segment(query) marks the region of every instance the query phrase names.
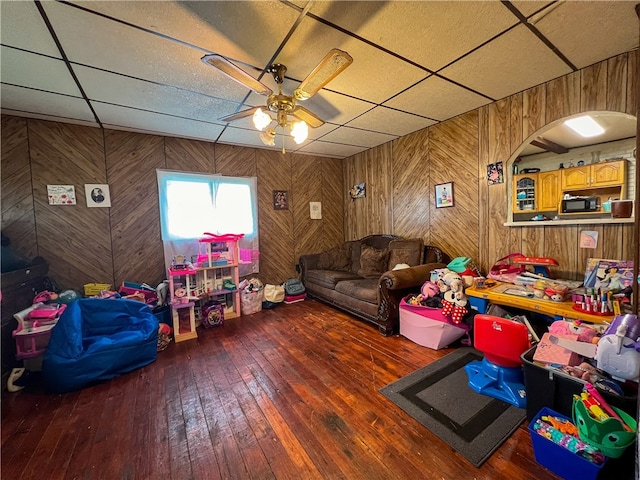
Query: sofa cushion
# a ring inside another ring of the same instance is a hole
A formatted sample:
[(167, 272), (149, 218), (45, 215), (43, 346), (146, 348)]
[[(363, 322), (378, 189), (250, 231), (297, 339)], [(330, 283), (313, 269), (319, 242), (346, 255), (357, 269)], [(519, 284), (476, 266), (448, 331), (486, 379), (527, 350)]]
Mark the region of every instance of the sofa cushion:
[(362, 278), (351, 272), (345, 272), (334, 270), (323, 270), (316, 269), (312, 270), (309, 270), (305, 278), (305, 283), (314, 283), (329, 289), (334, 289), (337, 283), (344, 280), (356, 279), (360, 279)]
[(415, 266), (420, 264), (422, 259), (423, 241), (422, 239), (410, 239), (406, 240), (392, 240), (389, 244), (388, 249), (390, 253), (389, 257), (388, 270), (392, 270), (397, 264), (407, 264), (410, 266)]
[(344, 280), (337, 283), (334, 290), (349, 296), (349, 297), (358, 299), (369, 303), (376, 304), (378, 301), (378, 278), (367, 278), (363, 279)]
[(361, 248), (360, 263), (360, 267), (357, 273), (362, 277), (368, 278), (373, 277), (379, 277), (380, 275), (388, 270), (389, 251), (386, 249), (379, 249), (366, 245), (362, 245)]
[(335, 247), (320, 254), (318, 260), (317, 268), (323, 270), (330, 270), (349, 271), (351, 266), (351, 253), (348, 245), (347, 244)]

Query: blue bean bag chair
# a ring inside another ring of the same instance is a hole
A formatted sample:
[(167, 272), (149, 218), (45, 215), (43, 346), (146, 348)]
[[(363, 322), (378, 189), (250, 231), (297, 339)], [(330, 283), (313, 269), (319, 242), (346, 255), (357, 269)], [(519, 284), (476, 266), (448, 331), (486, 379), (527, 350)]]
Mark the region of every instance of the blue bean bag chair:
[(149, 364), (157, 359), (158, 321), (150, 307), (143, 303), (134, 300), (86, 298), (75, 301), (68, 306), (53, 329), (50, 340), (43, 358), (42, 371), (45, 387), (52, 392), (61, 393), (79, 389), (94, 383), (106, 380)]

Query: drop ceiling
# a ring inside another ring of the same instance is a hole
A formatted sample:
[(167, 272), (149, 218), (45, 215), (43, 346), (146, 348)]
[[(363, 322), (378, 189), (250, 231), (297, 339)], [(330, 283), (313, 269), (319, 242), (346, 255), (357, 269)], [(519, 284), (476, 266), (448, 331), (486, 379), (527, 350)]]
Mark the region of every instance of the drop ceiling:
[[(287, 152), (345, 158), (613, 56), (638, 48), (638, 22), (633, 2), (459, 1), (322, 1), (293, 1), (168, 2), (122, 1), (1, 1), (0, 6), (1, 113), (84, 125), (252, 147), (280, 149), (284, 139)], [(278, 136), (275, 148), (263, 145), (249, 117), (229, 124), (219, 119), (241, 110), (265, 104), (265, 99), (200, 61), (203, 54), (218, 53), (276, 91), (277, 86), (265, 69), (275, 61), (288, 67), (282, 90), (289, 95), (332, 47), (347, 51), (353, 58), (353, 64), (302, 105), (327, 123), (310, 131), (308, 140), (297, 146), (289, 136)]]

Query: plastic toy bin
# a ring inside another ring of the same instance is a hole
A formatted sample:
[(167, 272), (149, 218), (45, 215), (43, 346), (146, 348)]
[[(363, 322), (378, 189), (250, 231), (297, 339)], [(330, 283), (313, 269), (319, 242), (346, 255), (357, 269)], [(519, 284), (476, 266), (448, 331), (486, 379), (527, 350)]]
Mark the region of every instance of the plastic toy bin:
[(540, 410), (534, 417), (529, 425), (529, 429), (536, 461), (543, 466), (566, 480), (595, 480), (603, 467), (606, 464), (607, 460), (602, 464), (598, 465), (572, 452), (563, 446), (559, 445), (537, 433), (534, 428), (536, 420), (543, 416), (550, 415), (563, 418), (572, 421), (571, 418), (565, 416), (546, 407)]
[(464, 335), (467, 330), (467, 324), (460, 324), (460, 326), (452, 325), (449, 319), (443, 315), (440, 309), (408, 304), (404, 298), (400, 303), (399, 308), (399, 312), (400, 334), (418, 344), (436, 350), (441, 349), (446, 347)]
[[(573, 399), (574, 394), (579, 395), (583, 389), (585, 382), (558, 370), (541, 366), (533, 361), (536, 345), (522, 354), (521, 359), (523, 364), (524, 378), (527, 400), (527, 419), (533, 418), (542, 407), (549, 407), (563, 415), (571, 417), (572, 413)], [(637, 395), (627, 394), (618, 396), (600, 389), (600, 393), (609, 404), (622, 410), (635, 417), (637, 408)]]

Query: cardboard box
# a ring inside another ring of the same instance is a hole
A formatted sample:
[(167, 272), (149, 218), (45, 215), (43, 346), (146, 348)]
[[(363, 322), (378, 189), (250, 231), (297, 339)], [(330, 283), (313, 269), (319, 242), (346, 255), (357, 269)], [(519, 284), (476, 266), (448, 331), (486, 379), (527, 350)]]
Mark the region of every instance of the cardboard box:
[(441, 309), (419, 306), (410, 305), (403, 299), (400, 304), (399, 309), (400, 334), (418, 344), (436, 350), (441, 349), (446, 347), (463, 336), (468, 330), (467, 324), (461, 324), (458, 326), (451, 324), (449, 319), (442, 314)]

